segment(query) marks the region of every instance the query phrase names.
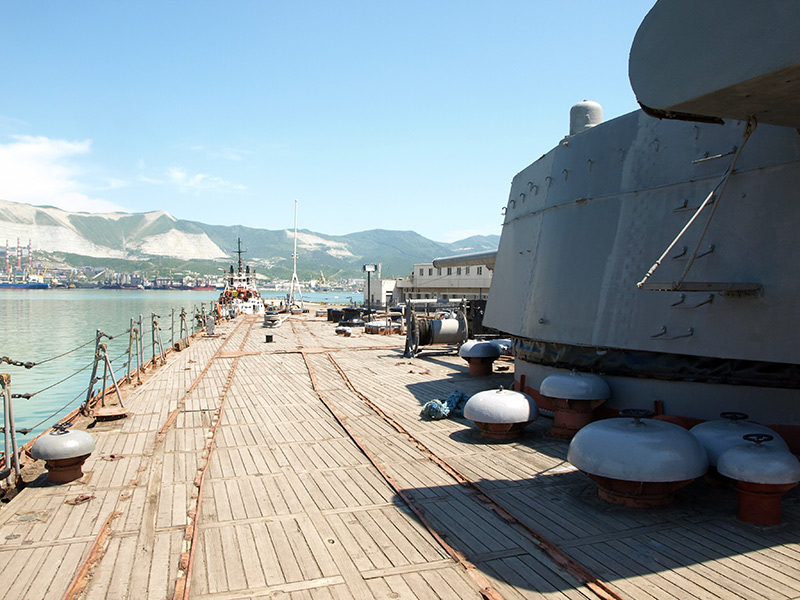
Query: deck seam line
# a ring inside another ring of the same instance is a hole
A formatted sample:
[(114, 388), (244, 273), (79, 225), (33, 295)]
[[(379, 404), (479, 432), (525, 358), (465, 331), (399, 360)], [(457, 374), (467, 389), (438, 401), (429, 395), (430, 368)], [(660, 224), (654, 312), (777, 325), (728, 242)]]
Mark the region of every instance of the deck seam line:
[[(203, 453), (206, 462), (197, 468), (199, 472), (193, 483), (197, 489), (195, 507), (188, 510), (189, 522), (184, 532), (185, 551), (181, 554), (173, 596), (173, 600), (189, 600), (191, 584), (202, 503), (205, 478), (208, 472), (214, 450), (216, 446), (215, 441), (221, 424), (226, 399), (233, 382), (234, 374), (242, 356), (236, 356), (232, 361), (225, 384), (220, 395), (217, 407), (213, 412), (212, 423), (210, 434)], [(211, 359), (202, 373), (204, 374), (221, 353), (222, 349), (245, 322), (249, 322), (249, 326), (242, 339), (239, 350), (242, 351), (256, 322), (256, 320), (241, 321)], [(185, 399), (189, 395), (191, 388), (186, 394)]]
[(452, 560), (446, 558), (436, 561), (431, 561), (423, 563), (410, 564), (387, 568), (373, 569), (365, 570), (360, 573), (365, 580), (376, 579), (398, 575), (404, 575), (439, 570), (445, 568), (451, 568), (454, 566)]
[[(123, 514), (122, 503), (130, 498), (121, 493), (115, 504), (115, 508), (109, 515), (94, 540), (87, 555), (78, 567), (67, 589), (62, 596), (62, 600), (79, 597), (86, 589), (90, 583), (93, 574), (105, 554), (106, 548), (106, 541), (116, 532), (111, 529), (111, 522)], [(181, 401), (183, 404), (200, 379), (204, 376), (214, 359), (213, 355), (205, 369), (201, 372), (187, 391)], [(171, 415), (155, 438), (154, 447), (158, 447), (165, 437), (160, 431), (165, 431), (178, 414)], [(139, 470), (140, 474), (157, 463), (155, 450), (151, 455), (141, 455), (145, 459), (150, 459), (147, 468), (143, 464)], [(168, 369), (162, 368), (153, 372), (153, 377), (157, 377), (165, 373)], [(133, 487), (138, 484), (138, 477), (127, 484), (123, 489)], [(161, 367), (166, 367), (168, 363), (162, 363)], [(229, 341), (226, 339), (220, 349)], [(137, 536), (141, 534), (141, 530), (136, 532)], [(180, 409), (180, 404), (174, 413)]]
[(258, 588), (249, 588), (245, 590), (230, 590), (219, 592), (213, 592), (196, 596), (194, 600), (248, 600), (259, 596), (271, 595), (277, 593), (290, 593), (292, 592), (326, 588), (335, 585), (347, 585), (342, 575), (330, 577), (324, 577), (312, 580), (306, 580), (294, 582), (288, 582), (271, 586), (265, 586)]
[[(310, 376), (313, 388), (321, 400), (348, 435), (375, 467), (384, 479), (404, 501), (439, 544), (456, 563), (460, 565), (478, 587), (478, 592), (488, 600), (504, 600), (503, 596), (495, 589), (491, 583), (464, 554), (449, 544), (445, 540), (431, 524), (425, 514), (424, 510), (419, 507), (414, 500), (397, 482), (392, 476), (388, 474), (377, 459), (361, 441), (346, 423), (347, 419), (340, 415), (318, 387), (313, 368), (306, 353), (301, 352)], [(324, 355), (335, 364), (330, 354), (326, 352)]]
[(75, 537), (49, 541), (34, 542), (27, 544), (9, 544), (0, 546), (0, 556), (6, 552), (14, 552), (28, 549), (47, 548), (56, 546), (86, 543), (92, 542), (96, 539), (97, 535), (86, 535), (88, 536)]
[(559, 545), (563, 547), (574, 548), (586, 545), (592, 545), (602, 543), (613, 540), (615, 541), (648, 534), (654, 532), (658, 532), (679, 529), (683, 523), (671, 523), (666, 522), (653, 525), (631, 529), (624, 532), (617, 531), (589, 537), (560, 541)]
[(600, 579), (585, 567), (562, 550), (553, 542), (524, 522), (519, 520), (512, 512), (495, 499), (480, 485), (464, 475), (457, 469), (436, 454), (364, 394), (357, 389), (347, 376), (342, 368), (331, 355), (327, 353), (327, 357), (334, 366), (351, 391), (355, 394), (381, 418), (413, 443), (433, 462), (454, 478), (459, 484), (470, 488), (476, 492), (480, 500), (488, 504), (503, 520), (520, 526), (532, 535), (537, 546), (545, 552), (555, 564), (569, 572), (601, 599), (624, 600), (623, 596), (608, 583)]
[[(306, 509), (304, 512), (298, 513), (299, 512), (276, 515), (271, 515), (243, 518), (234, 518), (205, 523), (203, 525), (204, 530), (209, 530), (227, 527), (233, 524), (238, 524), (277, 523), (296, 520), (311, 513), (312, 511)], [(368, 513), (377, 510), (398, 507), (396, 503), (388, 502), (388, 503), (364, 505), (357, 507), (350, 507), (327, 509), (319, 509), (313, 512), (322, 516), (339, 515), (346, 515), (364, 513)], [(184, 526), (173, 526), (158, 531), (170, 531), (178, 529)], [(220, 481), (220, 480), (214, 477), (214, 481)]]

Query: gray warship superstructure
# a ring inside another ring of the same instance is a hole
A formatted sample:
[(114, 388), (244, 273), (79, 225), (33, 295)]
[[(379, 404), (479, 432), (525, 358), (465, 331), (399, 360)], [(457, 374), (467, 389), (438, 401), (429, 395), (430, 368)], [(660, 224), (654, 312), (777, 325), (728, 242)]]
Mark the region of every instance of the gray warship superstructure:
[(632, 45), (629, 67), (631, 83), (643, 109), (602, 123), (600, 106), (588, 101), (573, 107), (570, 136), (513, 178), (484, 323), (513, 336), (517, 385), (534, 394), (548, 374), (573, 370), (602, 374), (611, 386), (610, 408), (651, 408), (660, 400), (666, 413), (703, 419), (716, 418), (721, 410), (747, 412), (752, 419), (771, 424), (800, 426), (800, 142), (800, 46), (795, 39), (800, 21), (800, 2), (659, 1), (644, 20)]

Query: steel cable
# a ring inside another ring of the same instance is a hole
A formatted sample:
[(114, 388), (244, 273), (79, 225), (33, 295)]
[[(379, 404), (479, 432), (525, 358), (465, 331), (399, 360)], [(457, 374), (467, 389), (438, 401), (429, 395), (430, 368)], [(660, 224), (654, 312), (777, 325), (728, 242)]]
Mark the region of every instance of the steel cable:
[(78, 374), (86, 370), (94, 364), (94, 360), (92, 362), (76, 371), (64, 378), (35, 392), (31, 393), (21, 394), (12, 394), (12, 398), (24, 398), (29, 399), (43, 392), (53, 388), (62, 383), (68, 380)]
[[(0, 362), (4, 362), (13, 366), (20, 366), (29, 369), (35, 366), (47, 363), (66, 356), (91, 344), (96, 342), (96, 336), (90, 340), (78, 346), (57, 355), (38, 361), (18, 361), (6, 356), (0, 357)], [(115, 336), (109, 336), (101, 332), (102, 335), (112, 339), (129, 332), (131, 330), (129, 329)]]
[(44, 419), (32, 427), (17, 429), (17, 432), (25, 435), (30, 432), (37, 429), (46, 422), (53, 418), (60, 413), (71, 406), (75, 402), (81, 398), (88, 390), (89, 385), (76, 396), (66, 404)]

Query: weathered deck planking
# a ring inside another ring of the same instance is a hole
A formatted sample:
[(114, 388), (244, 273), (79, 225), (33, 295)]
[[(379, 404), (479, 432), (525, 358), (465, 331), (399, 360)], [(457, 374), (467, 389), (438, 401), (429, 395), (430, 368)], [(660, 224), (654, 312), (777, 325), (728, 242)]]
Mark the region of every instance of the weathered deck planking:
[[(188, 583), (189, 597), (206, 599), (481, 598), (480, 585), (490, 585), (495, 598), (597, 598), (596, 594), (562, 566), (571, 559), (629, 599), (799, 598), (800, 594), (800, 492), (790, 492), (784, 500), (784, 525), (762, 529), (737, 522), (733, 492), (698, 481), (680, 492), (676, 504), (650, 512), (611, 506), (597, 499), (592, 482), (566, 462), (567, 443), (545, 437), (548, 419), (534, 423), (520, 440), (501, 444), (486, 442), (465, 419), (423, 420), (419, 412), (425, 401), (511, 384), (510, 370), (484, 378), (469, 378), (466, 362), (438, 348), (411, 360), (401, 357), (403, 340), (397, 336), (335, 336), (329, 323), (304, 314), (273, 330), (273, 344), (265, 343), (260, 322), (254, 316), (218, 325), (219, 337), (203, 337), (154, 372), (125, 398), (132, 415), (123, 421), (98, 423), (91, 431), (98, 444), (79, 481), (56, 487), (37, 480), (0, 511), (0, 558), (13, 575), (0, 598), (62, 598), (108, 520), (110, 531), (82, 583), (84, 598), (174, 598)], [(555, 563), (542, 539), (561, 549), (564, 558)]]

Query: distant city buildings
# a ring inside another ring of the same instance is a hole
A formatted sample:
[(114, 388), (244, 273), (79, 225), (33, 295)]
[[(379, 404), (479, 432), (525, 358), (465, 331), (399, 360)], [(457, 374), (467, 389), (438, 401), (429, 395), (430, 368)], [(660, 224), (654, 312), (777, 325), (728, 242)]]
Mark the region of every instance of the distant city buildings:
[(370, 295), (373, 304), (385, 304), (387, 296), (391, 297), (390, 303), (401, 303), (408, 299), (435, 299), (464, 298), (470, 300), (483, 299), (487, 297), (491, 283), (492, 271), (485, 265), (459, 266), (439, 268), (434, 267), (432, 262), (416, 263), (411, 274), (403, 279), (381, 280), (373, 283)]
[[(47, 283), (50, 287), (73, 288), (139, 289), (191, 289), (202, 290), (223, 289), (222, 276), (197, 273), (185, 269), (180, 272), (167, 269), (159, 270), (116, 271), (107, 267), (91, 266), (73, 267), (50, 260), (34, 261), (30, 241), (25, 248), (18, 239), (15, 247), (6, 242), (5, 248), (0, 247), (0, 281), (39, 281)], [(403, 278), (381, 279), (381, 263), (376, 264), (377, 270), (372, 274), (369, 287), (365, 277), (332, 279), (319, 272), (319, 277), (300, 282), (303, 290), (318, 292), (364, 292), (364, 302), (376, 306), (400, 304), (408, 299), (438, 299), (461, 298), (472, 300), (486, 299), (491, 284), (492, 270), (485, 265), (457, 266), (438, 268), (431, 262), (416, 263), (411, 273)], [(287, 292), (291, 281), (257, 274), (259, 289)]]

